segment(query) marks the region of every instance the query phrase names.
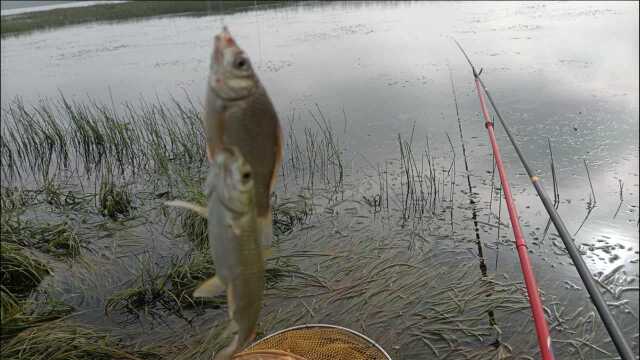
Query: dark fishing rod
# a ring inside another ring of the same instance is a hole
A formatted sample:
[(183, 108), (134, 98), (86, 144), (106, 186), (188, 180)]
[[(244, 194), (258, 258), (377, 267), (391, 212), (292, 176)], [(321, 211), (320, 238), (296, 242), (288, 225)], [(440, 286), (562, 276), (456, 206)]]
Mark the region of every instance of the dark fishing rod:
[(489, 100), (494, 111), (506, 133), (530, 179), (547, 212), (558, 232), (590, 296), (592, 302), (595, 306), (619, 354), (623, 360), (631, 360), (635, 359), (634, 355), (623, 334), (617, 323), (610, 312), (602, 295), (598, 290), (595, 282), (587, 266), (573, 243), (573, 239), (566, 227), (562, 219), (553, 205), (540, 181), (540, 178), (534, 174), (516, 142), (493, 100), (487, 88), (480, 77), (482, 70), (478, 73), (466, 53), (458, 42), (454, 38), (454, 41), (465, 57), (472, 69), (474, 75)]

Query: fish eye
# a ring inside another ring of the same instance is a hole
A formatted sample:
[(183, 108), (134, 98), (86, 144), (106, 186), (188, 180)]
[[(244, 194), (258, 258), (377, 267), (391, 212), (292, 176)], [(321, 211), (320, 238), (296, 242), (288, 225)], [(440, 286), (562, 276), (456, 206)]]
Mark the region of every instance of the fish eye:
[(249, 171), (245, 171), (247, 172), (242, 173), (241, 177), (244, 183), (245, 182), (246, 182), (250, 180), (251, 178), (251, 173)]
[(236, 69), (241, 70), (245, 70), (247, 69), (249, 64), (248, 59), (243, 56), (241, 56), (234, 59), (233, 67)]

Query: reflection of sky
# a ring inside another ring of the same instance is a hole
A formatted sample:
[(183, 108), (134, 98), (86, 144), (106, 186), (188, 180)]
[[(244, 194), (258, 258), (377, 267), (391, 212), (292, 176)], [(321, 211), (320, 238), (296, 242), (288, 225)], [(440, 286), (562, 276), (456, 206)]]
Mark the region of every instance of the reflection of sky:
[[(452, 35), (460, 39), (477, 65), (486, 67), (486, 80), (503, 106), (505, 114), (514, 114), (514, 126), (524, 125), (523, 132), (547, 130), (576, 138), (569, 130), (575, 125), (588, 133), (592, 125), (615, 114), (622, 115), (615, 122), (625, 130), (631, 125), (637, 128), (638, 96), (638, 35), (637, 4), (551, 3), (496, 4), (492, 3), (468, 4), (405, 3), (401, 4), (334, 4), (225, 16), (225, 21), (256, 63), (279, 111), (287, 115), (292, 107), (304, 108), (316, 102), (338, 117), (343, 106), (352, 123), (363, 126), (367, 134), (385, 141), (381, 134), (402, 131), (416, 121), (419, 132), (454, 131), (452, 127), (442, 121), (442, 113), (450, 117), (452, 110), (446, 63), (451, 61), (465, 114), (476, 113), (476, 98), (463, 96), (472, 89), (466, 64), (447, 36)], [(73, 27), (2, 41), (2, 104), (17, 94), (31, 100), (38, 97), (55, 95), (59, 89), (68, 94), (106, 98), (109, 87), (117, 101), (142, 95), (149, 97), (171, 93), (181, 95), (183, 88), (201, 99), (213, 33), (219, 29), (220, 17), (166, 18), (112, 25), (92, 25)]]
[[(578, 196), (575, 183), (584, 183), (583, 158), (589, 160), (594, 181), (616, 200), (617, 177), (624, 179), (631, 201), (638, 197), (638, 3), (602, 3), (432, 3), (418, 3), (320, 4), (224, 16), (224, 21), (250, 55), (283, 119), (294, 110), (304, 118), (295, 122), (298, 129), (305, 124), (306, 111), (316, 103), (342, 129), (342, 108), (348, 116), (348, 147), (374, 160), (394, 155), (397, 132), (408, 134), (415, 121), (416, 149), (424, 145), (424, 135), (429, 133), (433, 148), (444, 151), (448, 146), (444, 132), (456, 137), (457, 130), (447, 68), (448, 62), (453, 70), (473, 168), (485, 170), (491, 161), (468, 66), (448, 37), (453, 35), (461, 42), (478, 67), (485, 67), (484, 78), (534, 167), (548, 175), (547, 137), (551, 138), (565, 196)], [(59, 89), (69, 96), (108, 99), (109, 88), (116, 102), (174, 94), (180, 98), (185, 90), (197, 99), (202, 99), (213, 34), (221, 28), (220, 16), (193, 18), (159, 18), (135, 22), (83, 25), (2, 40), (2, 105), (18, 94), (28, 102), (43, 96), (56, 96)], [(526, 177), (514, 177), (522, 172), (516, 158), (497, 127), (505, 159), (517, 185), (528, 187)]]

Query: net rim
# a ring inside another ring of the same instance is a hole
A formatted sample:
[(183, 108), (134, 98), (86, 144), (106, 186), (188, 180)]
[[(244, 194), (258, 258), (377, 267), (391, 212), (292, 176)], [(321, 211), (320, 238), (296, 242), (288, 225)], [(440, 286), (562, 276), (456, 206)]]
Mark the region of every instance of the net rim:
[(392, 360), (388, 353), (376, 342), (367, 336), (356, 331), (342, 326), (326, 324), (319, 324), (309, 324), (299, 325), (283, 329), (273, 333), (253, 343), (251, 346), (253, 346), (285, 332), (302, 329), (309, 328), (329, 328), (342, 330), (350, 333), (356, 336), (365, 340), (372, 345), (385, 356), (388, 360)]

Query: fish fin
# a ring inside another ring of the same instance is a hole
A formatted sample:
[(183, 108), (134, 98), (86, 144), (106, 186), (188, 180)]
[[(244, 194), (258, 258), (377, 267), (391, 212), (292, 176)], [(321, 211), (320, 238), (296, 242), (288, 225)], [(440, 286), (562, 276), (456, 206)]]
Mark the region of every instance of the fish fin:
[(214, 277), (207, 280), (203, 283), (194, 291), (193, 296), (196, 297), (213, 297), (220, 294), (225, 290), (226, 286), (218, 276), (214, 276)]
[(223, 338), (225, 338), (231, 335), (233, 335), (237, 334), (239, 330), (239, 326), (238, 325), (235, 321), (231, 320), (229, 324), (223, 332), (220, 337)]
[(213, 162), (213, 154), (210, 146), (208, 144), (206, 147), (207, 158), (210, 164), (211, 163)]
[(272, 244), (273, 234), (272, 213), (270, 208), (266, 216), (257, 218), (257, 227), (259, 239), (259, 243), (262, 248), (264, 259), (273, 256)]
[(233, 339), (231, 343), (225, 347), (215, 353), (213, 360), (226, 360), (231, 359), (232, 356), (240, 350), (240, 346), (239, 342), (240, 340), (238, 335), (236, 334)]
[(170, 206), (179, 207), (189, 209), (195, 212), (205, 218), (208, 218), (208, 211), (205, 207), (192, 203), (184, 201), (178, 200), (173, 200), (175, 201), (171, 201), (165, 202), (165, 205)]
[(220, 337), (225, 338), (232, 334), (233, 334), (233, 338), (230, 344), (215, 353), (214, 360), (223, 360), (229, 359), (235, 354), (241, 351), (249, 345), (250, 345), (253, 340), (256, 336), (256, 332), (255, 330), (251, 333), (249, 337), (245, 339), (240, 338), (241, 334), (239, 334), (239, 325), (235, 321), (231, 320), (231, 321)]

